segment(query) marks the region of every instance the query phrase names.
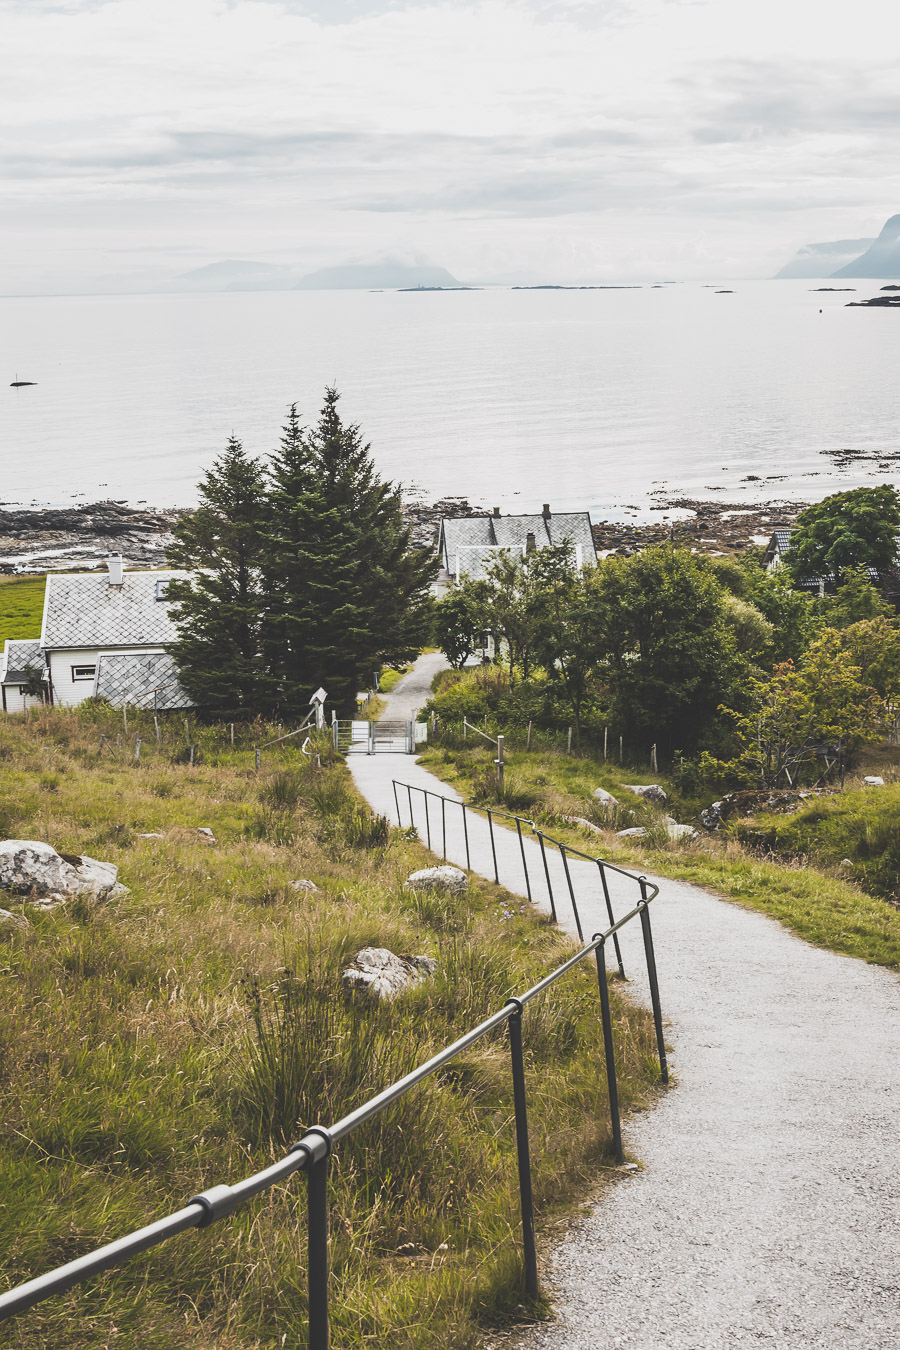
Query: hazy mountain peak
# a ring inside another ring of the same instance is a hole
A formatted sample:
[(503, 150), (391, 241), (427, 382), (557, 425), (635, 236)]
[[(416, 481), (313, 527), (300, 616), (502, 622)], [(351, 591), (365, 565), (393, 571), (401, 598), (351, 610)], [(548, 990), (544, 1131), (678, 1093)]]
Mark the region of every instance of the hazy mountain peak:
[(832, 277), (881, 278), (900, 278), (900, 214), (895, 214), (887, 220), (878, 237), (863, 254), (833, 273)]
[(870, 237), (813, 243), (806, 245), (776, 274), (775, 279), (824, 278), (832, 275), (836, 266), (844, 265), (859, 257), (860, 253), (876, 241)]

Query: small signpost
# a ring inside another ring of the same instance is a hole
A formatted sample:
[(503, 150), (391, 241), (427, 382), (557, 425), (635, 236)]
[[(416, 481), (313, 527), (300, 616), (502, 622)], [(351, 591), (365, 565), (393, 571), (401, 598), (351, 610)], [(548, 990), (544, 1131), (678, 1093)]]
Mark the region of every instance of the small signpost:
[(314, 711), (316, 730), (323, 730), (325, 726), (325, 722), (324, 705), (327, 698), (327, 694), (323, 687), (319, 687), (312, 695), (309, 701)]

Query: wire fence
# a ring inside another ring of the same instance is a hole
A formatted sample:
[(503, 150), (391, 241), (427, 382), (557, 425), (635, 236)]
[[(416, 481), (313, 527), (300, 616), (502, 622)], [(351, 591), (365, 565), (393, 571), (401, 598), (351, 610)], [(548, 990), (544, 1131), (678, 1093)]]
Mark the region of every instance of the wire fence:
[[(533, 895), (522, 828), (538, 836), (554, 921), (557, 914), (546, 850), (558, 850), (582, 947), (532, 987), (507, 1000), (495, 1012), (431, 1058), (333, 1124), (312, 1126), (277, 1162), (233, 1185), (221, 1183), (191, 1197), (181, 1209), (0, 1295), (0, 1322), (7, 1319), (192, 1228), (204, 1228), (232, 1214), (241, 1204), (302, 1170), (307, 1176), (308, 1350), (328, 1350), (330, 1343), (329, 1294), (329, 1161), (338, 1143), (487, 1036), (506, 1025), (510, 1055), (519, 1193), (524, 1290), (532, 1298), (539, 1293), (527, 1110), (527, 1088), (522, 1030), (525, 1008), (586, 959), (595, 958), (603, 1045), (613, 1143), (618, 1164), (624, 1160), (606, 956), (607, 944), (612, 942), (619, 973), (625, 975), (618, 933), (636, 918), (640, 925), (655, 1028), (661, 1083), (669, 1082), (649, 907), (659, 889), (645, 878), (561, 843), (544, 834), (528, 819), (450, 799), (395, 781), (394, 790), (400, 820), (399, 802), (405, 792), (414, 825), (413, 793), (423, 793), (427, 837), (431, 848), (431, 816), (439, 807), (444, 857), (447, 851), (447, 807), (461, 809), (468, 864), (468, 812), (484, 812), (489, 822), (495, 877), (499, 881), (494, 818), (512, 821), (518, 837), (527, 893)], [(585, 943), (568, 854), (597, 865), (609, 926)], [(610, 869), (634, 884), (637, 898), (628, 912), (615, 920), (606, 875)]]

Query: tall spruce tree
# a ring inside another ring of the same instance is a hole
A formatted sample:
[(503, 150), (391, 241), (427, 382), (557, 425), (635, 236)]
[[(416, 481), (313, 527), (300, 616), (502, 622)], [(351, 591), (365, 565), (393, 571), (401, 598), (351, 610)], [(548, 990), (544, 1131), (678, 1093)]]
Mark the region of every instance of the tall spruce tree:
[(370, 449), (355, 424), (344, 426), (337, 408), (339, 393), (328, 387), (317, 424), (305, 434), (294, 405), (290, 410), (279, 452), (273, 457), (264, 570), (268, 609), (265, 649), (267, 665), (278, 685), (280, 703), (285, 711), (299, 711), (319, 684), (325, 687), (333, 704), (344, 713), (352, 712), (357, 692), (383, 663), (401, 663), (416, 654), (424, 637), (429, 610), (429, 585), (437, 566), (428, 550), (413, 549), (402, 517), (399, 492), (377, 476)]
[(176, 542), (167, 552), (171, 564), (193, 571), (190, 579), (170, 582), (167, 598), (178, 601), (174, 616), (179, 637), (170, 649), (180, 669), (182, 687), (202, 708), (238, 718), (265, 710), (271, 698), (261, 656), (262, 623), (264, 607), (261, 567), (262, 523), (266, 508), (265, 476), (259, 462), (246, 455), (240, 441), (232, 436), (225, 450), (199, 484), (200, 505), (196, 511), (181, 518), (174, 530)]

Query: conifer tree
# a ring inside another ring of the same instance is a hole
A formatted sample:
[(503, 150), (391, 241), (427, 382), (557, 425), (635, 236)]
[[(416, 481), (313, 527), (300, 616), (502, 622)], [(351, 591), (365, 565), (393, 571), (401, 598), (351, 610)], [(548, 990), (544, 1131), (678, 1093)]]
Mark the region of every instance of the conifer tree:
[(225, 450), (199, 484), (200, 505), (196, 511), (181, 518), (175, 528), (176, 543), (167, 551), (170, 564), (193, 571), (192, 578), (171, 582), (166, 597), (178, 602), (173, 615), (179, 636), (170, 649), (180, 670), (181, 685), (200, 707), (228, 716), (239, 717), (265, 710), (270, 697), (260, 653), (264, 602), (261, 586), (262, 521), (266, 508), (265, 479), (261, 464), (245, 454), (240, 441), (231, 436)]
[(344, 713), (352, 712), (357, 692), (383, 663), (401, 663), (415, 655), (424, 637), (429, 609), (428, 587), (437, 566), (427, 551), (413, 549), (401, 513), (399, 492), (377, 476), (370, 451), (357, 425), (344, 426), (337, 408), (339, 394), (329, 387), (317, 424), (305, 435), (295, 407), (291, 408), (280, 447), (272, 463), (264, 581), (269, 607), (266, 630), (266, 662), (277, 682), (281, 707), (298, 713), (318, 686), (324, 685), (333, 704)]

